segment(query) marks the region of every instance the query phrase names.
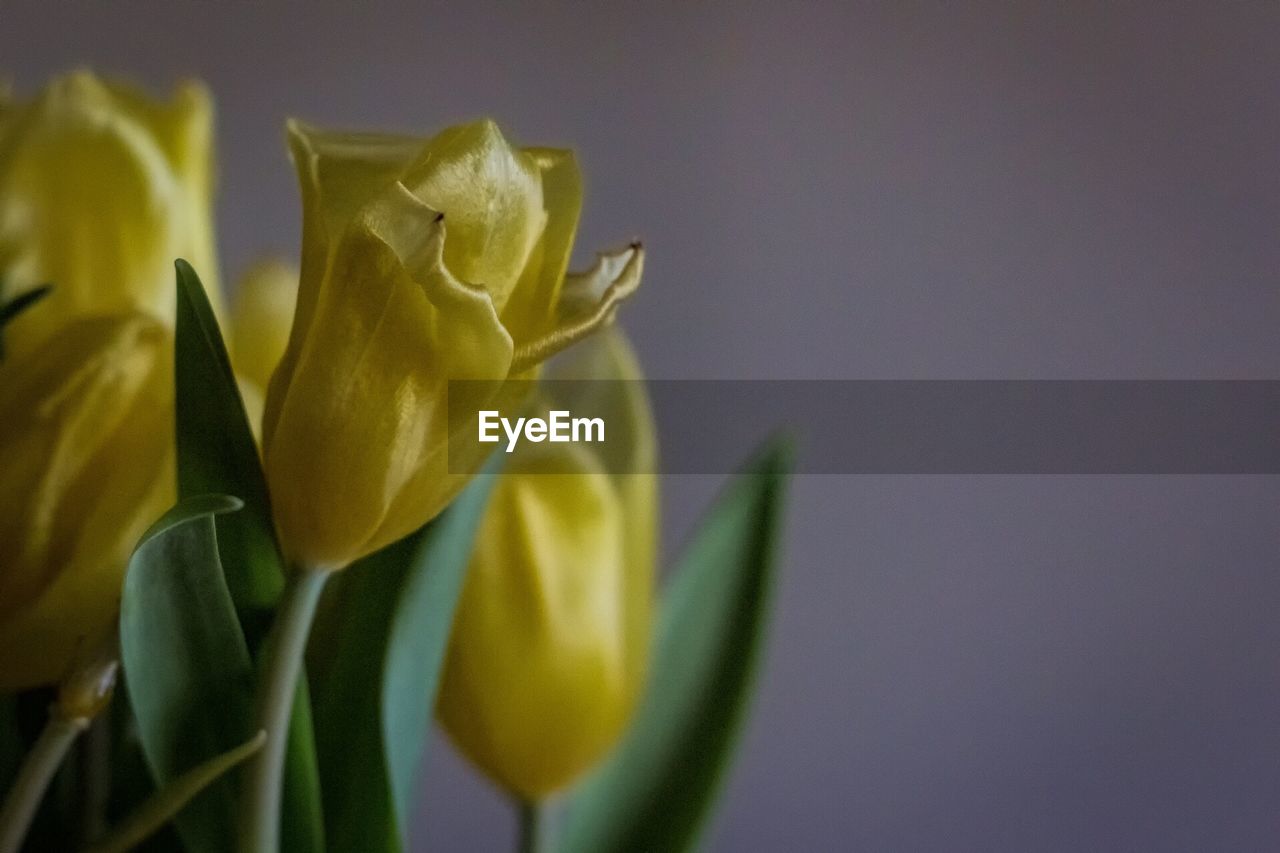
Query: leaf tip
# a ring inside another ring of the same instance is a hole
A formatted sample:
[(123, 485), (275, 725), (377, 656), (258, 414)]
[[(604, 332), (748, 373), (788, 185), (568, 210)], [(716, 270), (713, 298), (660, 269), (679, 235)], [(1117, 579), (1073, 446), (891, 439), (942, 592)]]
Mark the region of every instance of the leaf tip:
[(781, 478), (793, 473), (797, 454), (797, 441), (794, 431), (784, 428), (771, 434), (757, 450), (745, 469), (750, 472)]

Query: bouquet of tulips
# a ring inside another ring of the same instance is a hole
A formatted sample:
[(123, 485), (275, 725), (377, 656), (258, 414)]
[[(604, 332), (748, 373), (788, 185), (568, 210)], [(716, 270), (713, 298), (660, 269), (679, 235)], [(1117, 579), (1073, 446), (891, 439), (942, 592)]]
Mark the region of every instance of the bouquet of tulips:
[[(639, 365), (613, 318), (640, 283), (645, 253), (638, 243), (605, 254), (585, 273), (567, 271), (584, 192), (571, 151), (513, 146), (489, 120), (448, 128), (428, 138), (286, 126), (304, 214), (299, 266), (271, 260), (248, 271), (224, 305), (212, 228), (212, 108), (207, 90), (192, 82), (160, 102), (131, 86), (75, 71), (30, 99), (0, 95), (0, 805), (0, 850), (402, 851), (434, 722), (518, 810), (520, 848), (569, 851), (674, 850), (694, 846), (731, 760), (762, 644), (789, 457), (785, 441), (769, 440), (724, 490), (657, 591), (657, 439)], [(476, 411), (446, 404), (450, 381), (482, 379), (494, 400), (548, 377), (620, 380), (606, 405), (620, 446), (527, 444), (510, 453), (449, 454), (449, 438), (475, 429)]]

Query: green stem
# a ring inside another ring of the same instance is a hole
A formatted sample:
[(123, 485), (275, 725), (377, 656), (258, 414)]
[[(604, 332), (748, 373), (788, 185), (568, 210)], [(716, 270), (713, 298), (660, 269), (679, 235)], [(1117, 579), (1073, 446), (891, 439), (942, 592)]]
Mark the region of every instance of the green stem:
[(319, 596), (329, 575), (325, 570), (300, 569), (292, 575), (284, 592), (281, 607), (266, 642), (264, 671), (258, 687), (257, 726), (267, 734), (266, 744), (250, 766), (240, 834), (240, 853), (274, 853), (279, 847), (283, 771), (291, 712), (304, 653)]
[(21, 845), (49, 784), (70, 747), (89, 722), (85, 719), (77, 717), (68, 718), (54, 713), (50, 718), (37, 741), (27, 755), (0, 811), (0, 853), (16, 853)]
[(541, 803), (521, 800), (518, 804), (518, 853), (549, 853), (554, 849), (553, 828), (548, 809)]

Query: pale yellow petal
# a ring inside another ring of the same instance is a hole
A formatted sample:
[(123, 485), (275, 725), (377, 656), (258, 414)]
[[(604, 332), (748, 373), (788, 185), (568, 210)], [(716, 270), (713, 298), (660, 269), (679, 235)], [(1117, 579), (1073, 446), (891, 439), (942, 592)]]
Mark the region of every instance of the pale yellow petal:
[(623, 591), (623, 515), (608, 478), (586, 454), (578, 473), (566, 474), (566, 461), (561, 454), (546, 473), (539, 453), (522, 454), (499, 481), (482, 525), (455, 621), (440, 694), (439, 713), (447, 730), (468, 756), (502, 786), (526, 798), (538, 799), (563, 787), (600, 757), (624, 727), (630, 708), (623, 636), (619, 629), (626, 619)]
[(234, 298), (231, 327), (232, 357), (237, 373), (251, 380), (260, 388), (266, 388), (287, 347), (297, 299), (299, 274), (295, 267), (274, 258), (257, 262), (246, 271), (239, 281)]
[(423, 506), (407, 529), (389, 529), (385, 522), (391, 506), (408, 483), (444, 444), (446, 385), (450, 378), (502, 378), (508, 371), (512, 347), (484, 291), (456, 281), (442, 263), (441, 252), (448, 238), (438, 214), (399, 186), (368, 207), (347, 230), (336, 248), (329, 273), (319, 286), (314, 310), (304, 336), (294, 335), (300, 349), (291, 372), (277, 371), (271, 386), (264, 429), (266, 466), (281, 534), (291, 557), (310, 564), (338, 567), (417, 528), (441, 497), (435, 484), (431, 493), (412, 496)]
[(0, 275), (10, 296), (47, 282), (55, 286), (50, 296), (10, 325), (7, 342), (13, 354), (27, 350), (68, 320), (85, 314), (143, 311), (172, 326), (174, 305), (174, 259), (185, 256), (196, 265), (217, 305), (218, 285), (213, 249), (209, 191), (211, 115), (203, 90), (183, 88), (172, 104), (144, 103), (142, 96), (81, 71), (53, 80), (35, 101), (10, 107), (0, 125)]
[(653, 470), (655, 447), (652, 416), (636, 360), (622, 335), (609, 330), (549, 364), (547, 376), (559, 380), (615, 380), (559, 383), (548, 387), (535, 414), (564, 406), (606, 417), (613, 456), (600, 455), (591, 444), (520, 444), (510, 457), (484, 516), (456, 615), (438, 703), (440, 721), (460, 749), (494, 781), (525, 800), (540, 800), (567, 787), (600, 760), (623, 732), (644, 684), (650, 643), (657, 526), (657, 482)]
[(547, 217), (543, 204), (541, 170), (533, 157), (509, 145), (493, 122), (483, 121), (448, 129), (434, 137), (401, 179), (410, 191), (429, 206), (445, 214), (452, 237), (444, 246), (445, 264), (457, 278), (485, 287), (499, 313), (503, 310), (541, 236)]
[(173, 499), (171, 342), (167, 330), (143, 315), (87, 317), (70, 323), (30, 354), (0, 364), (0, 472), (0, 505), (7, 509), (0, 517), (0, 649), (0, 689), (32, 686), (56, 679), (82, 639), (106, 627), (116, 610), (124, 565), (137, 538)]
[(547, 224), (518, 284), (503, 310), (502, 318), (518, 348), (543, 336), (555, 325), (559, 294), (566, 274), (582, 208), (583, 194), (582, 178), (573, 152), (565, 150), (536, 148), (525, 150), (537, 163), (542, 175), (542, 190), (547, 219)]

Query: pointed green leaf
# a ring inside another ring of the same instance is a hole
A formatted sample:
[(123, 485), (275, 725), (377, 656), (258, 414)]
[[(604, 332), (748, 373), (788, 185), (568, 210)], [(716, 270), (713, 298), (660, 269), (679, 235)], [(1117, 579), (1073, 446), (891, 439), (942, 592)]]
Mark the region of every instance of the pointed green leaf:
[(345, 570), (341, 578), (330, 665), (317, 687), (316, 738), (320, 761), (327, 837), (333, 850), (402, 851), (411, 812), (416, 774), (433, 715), (434, 702), (452, 622), (478, 525), (492, 485), (492, 468), (477, 477), (449, 508), (422, 530)]
[(646, 691), (627, 734), (613, 756), (572, 796), (563, 849), (572, 853), (621, 853), (625, 851), (679, 851), (694, 847), (733, 758), (738, 732), (747, 712), (767, 621), (791, 455), (789, 443), (776, 439), (768, 444), (727, 487), (699, 528), (681, 560), (665, 594)]
[[(125, 579), (120, 620), (122, 665), (142, 747), (153, 777), (161, 788), (175, 781), (193, 767), (244, 742), (251, 733), (252, 671), (249, 655), (219, 563), (213, 517), (240, 506), (236, 500), (205, 495), (181, 503), (155, 525), (135, 550)], [(196, 853), (224, 851), (235, 837), (234, 788), (224, 780), (213, 785), (178, 817), (177, 825), (187, 849)]]
[[(179, 495), (185, 497), (206, 493), (227, 493), (243, 498), (244, 511), (217, 518), (218, 547), (228, 586), (251, 651), (256, 655), (284, 585), (285, 567), (275, 533), (268, 492), (258, 450), (219, 326), (199, 277), (187, 262), (178, 259), (175, 365)], [(301, 681), (292, 717), (286, 763), (282, 840), (287, 853), (317, 853), (324, 849), (319, 783), (305, 679)]]
[(229, 589), (255, 646), (261, 621), (252, 611), (274, 606), (284, 586), (284, 566), (275, 538), (269, 499), (258, 451), (224, 342), (210, 303), (196, 272), (184, 260), (177, 260), (175, 367), (179, 495), (183, 498), (212, 493), (237, 495), (245, 504), (244, 511), (217, 519), (218, 537)]

